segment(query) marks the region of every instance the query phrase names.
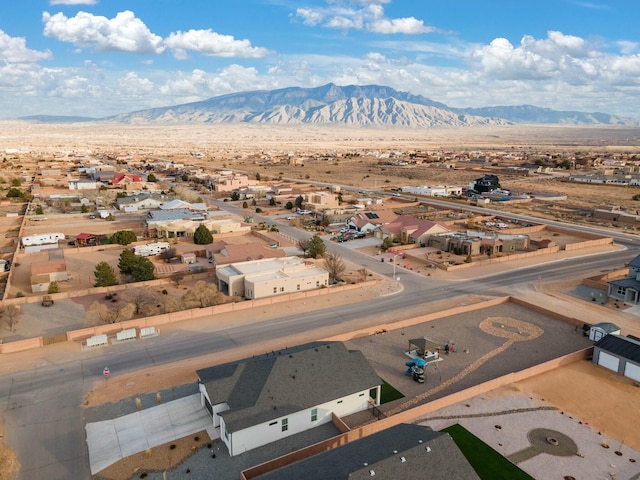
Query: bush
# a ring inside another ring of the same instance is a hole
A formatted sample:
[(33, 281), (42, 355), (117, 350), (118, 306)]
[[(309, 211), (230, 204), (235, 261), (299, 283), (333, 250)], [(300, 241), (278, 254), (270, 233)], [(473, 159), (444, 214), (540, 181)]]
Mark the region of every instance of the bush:
[(197, 245), (205, 245), (213, 243), (213, 237), (211, 233), (208, 228), (204, 225), (200, 225), (194, 233), (194, 243)]
[(133, 231), (127, 230), (123, 230), (113, 233), (109, 239), (112, 244), (127, 245), (137, 240), (137, 236)]

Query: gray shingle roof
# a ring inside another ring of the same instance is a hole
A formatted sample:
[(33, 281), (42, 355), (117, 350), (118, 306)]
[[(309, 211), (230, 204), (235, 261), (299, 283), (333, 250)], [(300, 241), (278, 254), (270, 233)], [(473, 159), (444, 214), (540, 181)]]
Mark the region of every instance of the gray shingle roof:
[(200, 370), (196, 372), (206, 389), (212, 404), (227, 403), (230, 409), (220, 414), (224, 419), (226, 428), (232, 432), (284, 416), (361, 391), (375, 387), (383, 383), (360, 351), (349, 351), (341, 342), (330, 342), (304, 345), (241, 361)]
[(320, 480), (329, 479), (362, 480), (371, 478), (371, 471), (375, 472), (375, 479), (410, 480), (414, 479), (447, 480), (480, 480), (478, 476), (447, 433), (436, 432), (425, 426), (406, 424), (400, 424), (395, 426), (287, 466), (258, 477), (259, 480)]
[(631, 338), (615, 335), (606, 335), (594, 344), (594, 347), (619, 356), (639, 365), (640, 365), (640, 342)]
[(624, 278), (613, 280), (609, 282), (609, 284), (618, 287), (628, 288), (638, 290), (640, 291), (640, 282), (634, 278), (630, 277), (624, 277)]
[(629, 262), (629, 266), (632, 267), (640, 268), (640, 255), (639, 255), (635, 257)]

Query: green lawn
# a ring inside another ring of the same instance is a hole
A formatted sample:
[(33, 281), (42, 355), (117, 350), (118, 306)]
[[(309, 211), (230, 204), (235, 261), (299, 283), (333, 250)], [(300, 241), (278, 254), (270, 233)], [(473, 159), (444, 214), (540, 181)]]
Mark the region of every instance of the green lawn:
[[(380, 404), (384, 404), (404, 397), (404, 395), (389, 384), (383, 379), (381, 379), (382, 383), (381, 388), (381, 399)], [(376, 397), (376, 391), (374, 388), (370, 393), (371, 397), (375, 399)]]
[(481, 479), (486, 480), (534, 480), (532, 477), (507, 460), (506, 458), (458, 424), (442, 429), (443, 432), (448, 432), (454, 441)]

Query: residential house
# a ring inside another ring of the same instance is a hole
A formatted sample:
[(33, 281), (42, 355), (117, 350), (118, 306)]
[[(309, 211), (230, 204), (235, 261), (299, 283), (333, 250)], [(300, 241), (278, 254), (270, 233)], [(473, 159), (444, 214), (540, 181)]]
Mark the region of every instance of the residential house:
[(353, 215), (345, 222), (348, 227), (366, 233), (373, 232), (379, 226), (393, 222), (398, 216), (397, 214), (390, 210), (376, 210), (378, 211), (359, 212)]
[(179, 199), (174, 199), (170, 201), (162, 204), (158, 207), (162, 210), (171, 210), (184, 209), (194, 211), (207, 212), (207, 207), (205, 203), (192, 203)]
[(638, 255), (629, 262), (628, 273), (626, 277), (619, 279), (613, 280), (608, 283), (608, 296), (612, 298), (622, 300), (625, 304), (632, 305), (636, 305), (640, 303), (640, 255)]
[(223, 241), (213, 243), (206, 247), (207, 257), (211, 263), (218, 267), (235, 263), (256, 260), (287, 257), (283, 249), (277, 247), (273, 247), (260, 242), (254, 242), (239, 244), (230, 244)]
[(388, 237), (390, 237), (404, 244), (426, 244), (431, 236), (441, 233), (449, 232), (449, 229), (444, 225), (434, 221), (418, 219), (405, 215), (399, 215), (393, 222), (379, 226), (374, 232), (375, 236), (383, 240)]
[(186, 220), (193, 222), (200, 222), (206, 220), (206, 212), (198, 211), (194, 211), (182, 208), (183, 209), (165, 210), (153, 210), (148, 212), (145, 222), (146, 234), (150, 237), (156, 237), (158, 236), (157, 232), (158, 226), (165, 226), (170, 222)]
[(116, 199), (117, 209), (128, 212), (133, 212), (144, 209), (159, 208), (166, 203), (171, 201), (175, 198), (169, 195), (153, 193), (144, 193), (142, 194), (130, 195)]
[(296, 461), (254, 478), (258, 480), (323, 480), (327, 479), (342, 480), (356, 480), (374, 477), (388, 479), (419, 480), (426, 478), (430, 480), (479, 480), (480, 478), (448, 433), (434, 431), (428, 426), (403, 423), (377, 432), (304, 459)]
[(69, 190), (94, 190), (99, 189), (100, 183), (94, 180), (86, 179), (77, 179), (68, 181), (68, 186)]
[(350, 351), (340, 342), (324, 343), (308, 344), (252, 358), (199, 370), (197, 374), (202, 404), (211, 414), (214, 428), (220, 428), (220, 437), (226, 446), (231, 457), (327, 423), (332, 422), (334, 416), (339, 418), (368, 409), (370, 404), (379, 404), (381, 380), (360, 351)]
[[(306, 264), (303, 259), (296, 257), (286, 257), (281, 249), (277, 257), (249, 258), (245, 261), (235, 262), (216, 266), (216, 276), (218, 280), (218, 287), (220, 291), (230, 296), (243, 296), (247, 299), (256, 299), (285, 294), (300, 292), (322, 288), (328, 285), (329, 275), (325, 269)], [(219, 261), (221, 254), (215, 254), (215, 260)], [(223, 250), (227, 250), (233, 246), (227, 245)], [(263, 253), (268, 253), (263, 249)]]
[(53, 256), (50, 255), (47, 261), (37, 262), (31, 263), (30, 282), (32, 293), (47, 292), (51, 282), (56, 281), (68, 281), (71, 277), (67, 271), (66, 262), (63, 255), (55, 255)]

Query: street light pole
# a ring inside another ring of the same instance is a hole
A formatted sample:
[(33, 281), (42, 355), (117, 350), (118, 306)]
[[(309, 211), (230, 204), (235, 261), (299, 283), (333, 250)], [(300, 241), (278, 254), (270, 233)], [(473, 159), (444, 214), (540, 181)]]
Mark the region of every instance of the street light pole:
[(393, 275), (394, 281), (396, 278), (396, 257), (402, 254), (399, 253), (397, 254), (395, 254), (393, 258)]

